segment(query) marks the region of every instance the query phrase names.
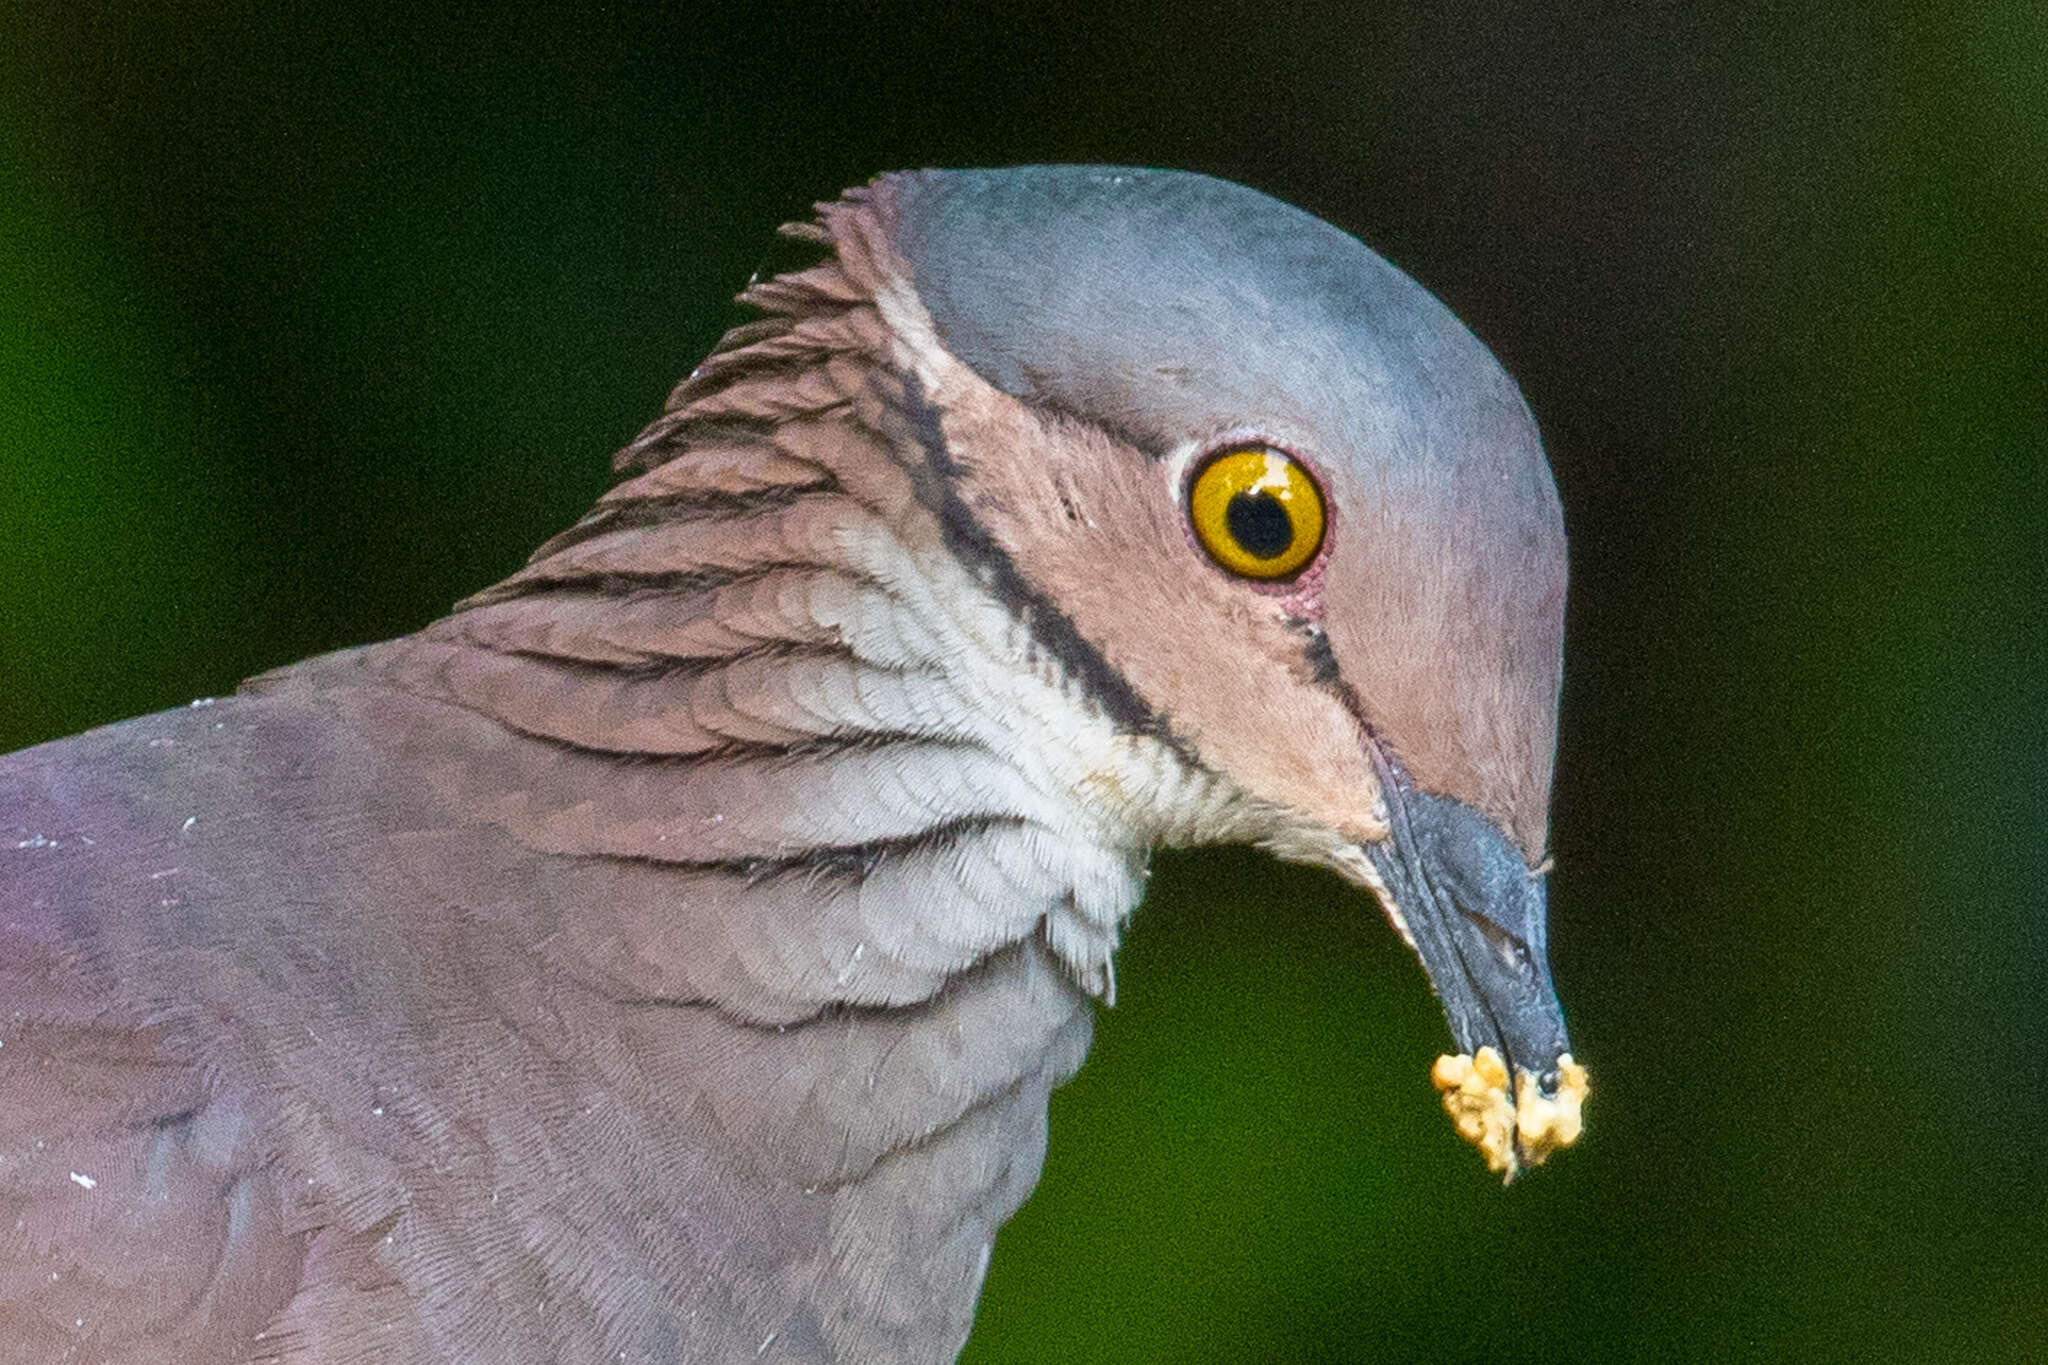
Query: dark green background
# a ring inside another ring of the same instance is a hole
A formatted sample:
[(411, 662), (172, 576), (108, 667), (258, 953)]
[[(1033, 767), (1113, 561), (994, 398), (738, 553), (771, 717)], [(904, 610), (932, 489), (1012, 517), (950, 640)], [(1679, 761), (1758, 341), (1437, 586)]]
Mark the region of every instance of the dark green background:
[(212, 692), (293, 657), (410, 629), (501, 574), (607, 485), (607, 461), (733, 317), (725, 301), (770, 254), (769, 228), (874, 172), (900, 166), (1094, 159), (1188, 166), (1251, 182), (1357, 232), (1444, 297), (1517, 373), (1545, 429), (1572, 533), (1574, 581), (1552, 884), (1554, 971), (1597, 1086), (1584, 1145), (1503, 1194), (1438, 1114), (1425, 1074), (1446, 1033), (1420, 974), (1362, 895), (1235, 851), (1169, 855), (1134, 926), (1091, 1065), (1057, 1098), (1045, 1184), (999, 1243), (970, 1360), (2048, 1360), (2048, 859), (2048, 592), (2043, 507), (2048, 500), (2048, 21), (2034, 4), (1646, 13), (1632, 5), (1512, 19), (1496, 4), (804, 9), (612, 6), (578, 17), (489, 9), (0, 2), (0, 750)]

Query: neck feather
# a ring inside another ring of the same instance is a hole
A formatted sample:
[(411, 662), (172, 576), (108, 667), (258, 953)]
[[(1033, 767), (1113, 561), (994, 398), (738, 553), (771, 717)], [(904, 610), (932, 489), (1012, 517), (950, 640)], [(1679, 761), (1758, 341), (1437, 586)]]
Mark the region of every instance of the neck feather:
[(404, 687), (481, 713), (521, 740), (464, 792), (532, 851), (641, 865), (666, 886), (656, 909), (595, 912), (579, 930), (588, 954), (645, 994), (707, 1000), (745, 1019), (781, 1024), (836, 1006), (899, 1006), (933, 997), (955, 976), (1027, 939), (1038, 939), (1087, 992), (1107, 995), (1119, 927), (1139, 898), (1148, 848), (1175, 832), (1160, 813), (1223, 803), (1230, 795), (1159, 736), (1133, 731), (949, 542), (921, 434), (916, 385), (893, 366), (892, 338), (873, 300), (874, 265), (848, 236), (833, 261), (749, 291), (769, 316), (736, 332), (672, 395), (670, 411), (619, 456), (631, 476), (522, 569), (422, 634), (382, 647), (377, 666)]

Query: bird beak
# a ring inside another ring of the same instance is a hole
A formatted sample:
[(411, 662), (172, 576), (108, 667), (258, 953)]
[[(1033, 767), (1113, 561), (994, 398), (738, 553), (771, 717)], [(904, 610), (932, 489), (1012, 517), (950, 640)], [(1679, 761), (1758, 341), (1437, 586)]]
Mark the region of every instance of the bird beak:
[(1532, 872), (1501, 830), (1469, 806), (1450, 798), (1418, 791), (1392, 766), (1384, 772), (1390, 837), (1360, 847), (1349, 871), (1376, 893), (1396, 927), (1417, 953), (1443, 1005), (1461, 1055), (1440, 1057), (1432, 1074), (1455, 1126), (1506, 1180), (1578, 1138), (1587, 1086), (1586, 1069), (1575, 1062), (1546, 959), (1546, 886), (1541, 870)]

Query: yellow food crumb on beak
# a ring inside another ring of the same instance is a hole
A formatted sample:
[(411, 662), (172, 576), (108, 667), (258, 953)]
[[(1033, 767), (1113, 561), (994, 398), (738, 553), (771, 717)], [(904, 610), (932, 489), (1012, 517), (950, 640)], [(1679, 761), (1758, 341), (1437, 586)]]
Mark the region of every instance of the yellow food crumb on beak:
[(1555, 1096), (1542, 1095), (1534, 1072), (1517, 1068), (1513, 1100), (1509, 1097), (1509, 1071), (1499, 1052), (1488, 1045), (1473, 1055), (1440, 1055), (1430, 1075), (1458, 1134), (1478, 1148), (1490, 1168), (1509, 1181), (1524, 1167), (1540, 1164), (1554, 1151), (1574, 1143), (1583, 1129), (1582, 1108), (1589, 1089), (1587, 1069), (1565, 1054), (1557, 1059), (1558, 1086)]

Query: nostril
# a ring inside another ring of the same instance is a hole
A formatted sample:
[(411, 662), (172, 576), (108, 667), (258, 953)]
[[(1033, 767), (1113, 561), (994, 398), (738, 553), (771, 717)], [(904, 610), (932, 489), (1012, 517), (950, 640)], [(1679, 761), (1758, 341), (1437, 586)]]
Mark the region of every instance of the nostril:
[(1507, 968), (1525, 980), (1532, 976), (1531, 965), (1532, 955), (1526, 943), (1485, 916), (1460, 907), (1460, 913), (1480, 930), (1497, 959)]

